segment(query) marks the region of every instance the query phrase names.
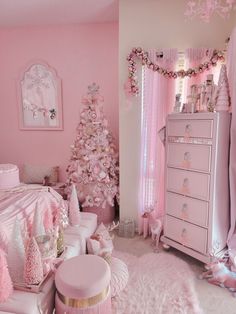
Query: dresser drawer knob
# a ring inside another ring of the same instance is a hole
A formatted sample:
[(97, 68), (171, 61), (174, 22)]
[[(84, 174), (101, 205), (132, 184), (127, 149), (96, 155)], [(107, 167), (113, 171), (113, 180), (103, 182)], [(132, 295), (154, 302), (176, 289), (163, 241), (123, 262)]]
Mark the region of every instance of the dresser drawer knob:
[(192, 130), (192, 128), (191, 124), (187, 124), (185, 127), (185, 132), (186, 134), (190, 134)]
[(182, 210), (181, 217), (183, 219), (188, 219), (188, 206), (185, 202), (182, 206)]
[(184, 189), (188, 189), (189, 187), (189, 179), (188, 178), (184, 178), (183, 183), (183, 187)]
[(187, 243), (187, 232), (186, 228), (183, 228), (182, 230), (181, 237), (181, 241), (182, 245), (186, 245)]
[(184, 155), (184, 161), (188, 161), (188, 163), (191, 159), (191, 155), (190, 152), (185, 152)]
[(182, 206), (182, 212), (186, 213), (188, 209), (188, 207), (186, 203), (185, 202)]
[(188, 178), (184, 178), (182, 185), (181, 192), (181, 193), (185, 194), (189, 194), (190, 193), (189, 188), (189, 179)]

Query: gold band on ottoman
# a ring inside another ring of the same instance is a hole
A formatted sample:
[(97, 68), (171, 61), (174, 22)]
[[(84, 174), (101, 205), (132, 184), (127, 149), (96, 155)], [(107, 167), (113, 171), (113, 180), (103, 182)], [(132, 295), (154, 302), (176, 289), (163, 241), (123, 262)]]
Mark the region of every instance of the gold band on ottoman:
[(106, 299), (107, 296), (109, 292), (109, 288), (110, 288), (109, 286), (106, 288), (100, 293), (92, 297), (87, 298), (83, 299), (75, 299), (67, 297), (63, 295), (57, 290), (57, 292), (58, 296), (62, 303), (66, 305), (67, 306), (75, 308), (87, 308), (91, 306), (95, 305)]

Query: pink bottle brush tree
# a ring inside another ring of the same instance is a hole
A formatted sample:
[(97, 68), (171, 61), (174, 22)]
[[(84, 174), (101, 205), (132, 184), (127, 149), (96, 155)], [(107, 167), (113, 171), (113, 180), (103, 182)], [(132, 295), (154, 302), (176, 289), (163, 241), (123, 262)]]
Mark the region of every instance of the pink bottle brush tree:
[(76, 130), (77, 131), (76, 138), (73, 145), (71, 145), (71, 155), (70, 162), (67, 168), (68, 178), (67, 182), (68, 192), (70, 195), (72, 184), (76, 185), (78, 197), (82, 207), (96, 207), (105, 208), (107, 205), (114, 206), (114, 199), (118, 198), (119, 192), (118, 188), (119, 182), (119, 173), (118, 156), (112, 135), (108, 127), (108, 122), (104, 115), (102, 106), (103, 98), (99, 93), (99, 87), (94, 83), (88, 87), (87, 95), (82, 100), (83, 108), (80, 115), (80, 121)]
[(42, 281), (43, 277), (43, 268), (40, 251), (39, 250), (38, 245), (34, 237), (32, 238), (31, 238), (27, 248), (26, 254), (26, 258), (24, 266), (24, 280), (26, 284), (33, 285), (39, 284)]

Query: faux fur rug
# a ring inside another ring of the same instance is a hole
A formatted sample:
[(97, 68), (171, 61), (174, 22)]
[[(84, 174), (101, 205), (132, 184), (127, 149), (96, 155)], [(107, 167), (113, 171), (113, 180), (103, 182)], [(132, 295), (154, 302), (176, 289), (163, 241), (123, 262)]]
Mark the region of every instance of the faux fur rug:
[(198, 301), (194, 285), (194, 275), (187, 263), (176, 257), (167, 253), (150, 253), (139, 257), (126, 253), (115, 251), (114, 256), (121, 259), (127, 264), (129, 271), (129, 282), (125, 289), (117, 297), (113, 299), (113, 313), (116, 314), (198, 314), (202, 313)]

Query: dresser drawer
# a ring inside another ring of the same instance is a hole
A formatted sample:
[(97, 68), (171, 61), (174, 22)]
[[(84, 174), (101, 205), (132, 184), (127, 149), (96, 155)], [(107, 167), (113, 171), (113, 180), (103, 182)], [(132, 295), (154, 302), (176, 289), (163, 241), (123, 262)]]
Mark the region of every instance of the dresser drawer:
[(207, 239), (207, 230), (189, 223), (170, 216), (166, 215), (165, 219), (164, 234), (166, 237), (171, 239), (187, 247), (189, 247), (195, 250), (204, 254), (206, 253)]
[(207, 227), (208, 225), (208, 202), (203, 201), (183, 196), (174, 193), (168, 192), (167, 191), (166, 198), (166, 213), (168, 214), (184, 220), (198, 225), (203, 227)]
[(168, 136), (174, 136), (193, 137), (208, 138), (212, 138), (213, 132), (213, 120), (190, 120), (185, 119), (187, 120), (169, 120), (168, 123), (167, 128), (168, 132)]
[(200, 171), (210, 172), (211, 160), (211, 146), (207, 145), (182, 144), (178, 143), (169, 143), (167, 147), (167, 165), (173, 167), (177, 167), (195, 170)]
[(210, 176), (207, 174), (183, 170), (171, 168), (167, 168), (167, 190), (196, 198), (204, 200), (209, 200), (209, 190)]

